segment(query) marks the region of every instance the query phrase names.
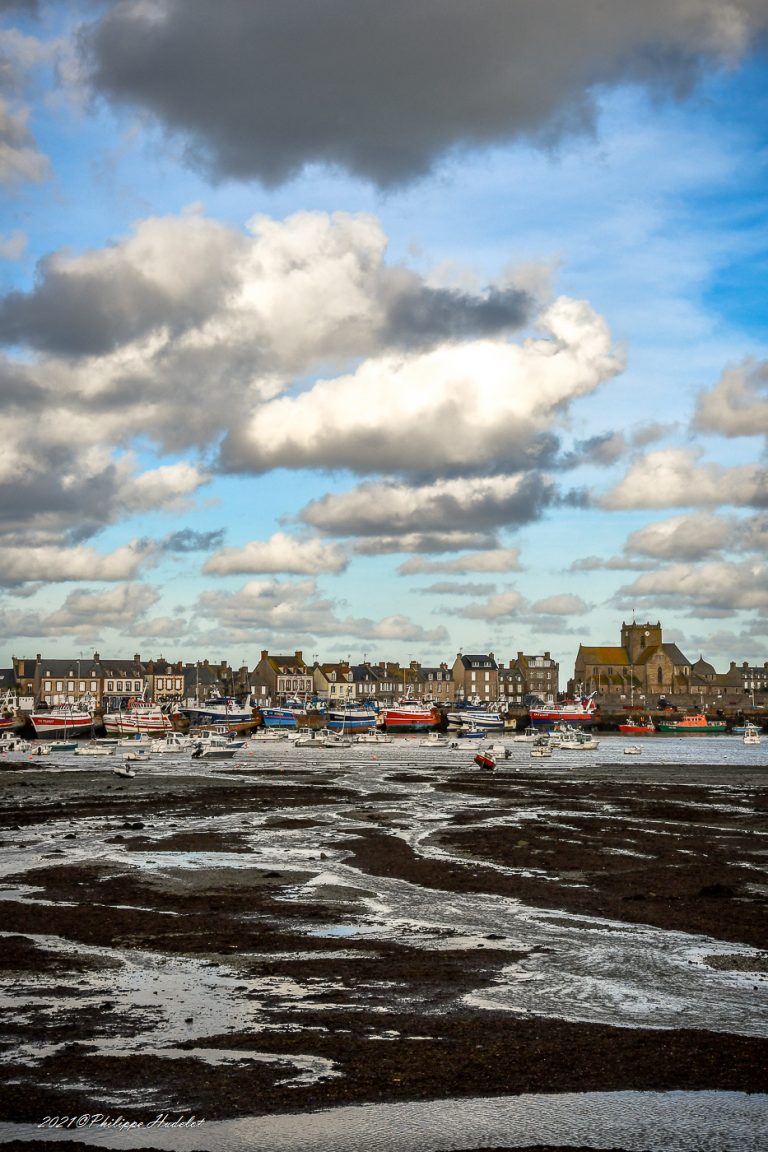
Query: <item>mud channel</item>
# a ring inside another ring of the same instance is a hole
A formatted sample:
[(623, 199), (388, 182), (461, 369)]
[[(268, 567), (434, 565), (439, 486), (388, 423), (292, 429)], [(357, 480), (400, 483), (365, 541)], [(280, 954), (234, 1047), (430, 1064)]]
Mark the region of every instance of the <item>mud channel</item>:
[[(135, 779), (119, 779), (108, 770), (20, 760), (0, 765), (0, 1071), (0, 1143), (29, 1150), (78, 1131), (36, 1127), (47, 1117), (204, 1118), (206, 1125), (262, 1116), (279, 1133), (280, 1118), (364, 1105), (468, 1107), (479, 1099), (610, 1093), (765, 1094), (768, 1090), (768, 772), (763, 757), (697, 763), (668, 751), (629, 765), (617, 754), (536, 767), (516, 751), (493, 772), (480, 772), (467, 757), (441, 757), (411, 741), (319, 759), (282, 747), (258, 750), (219, 768), (182, 761), (144, 764)], [(527, 1147), (672, 1147), (666, 1142), (612, 1145), (602, 1135), (542, 1144), (534, 1131)], [(481, 1147), (479, 1136), (458, 1144), (455, 1126), (430, 1148)], [(149, 1131), (135, 1147), (185, 1146), (153, 1141)], [(91, 1127), (87, 1139), (118, 1147)]]

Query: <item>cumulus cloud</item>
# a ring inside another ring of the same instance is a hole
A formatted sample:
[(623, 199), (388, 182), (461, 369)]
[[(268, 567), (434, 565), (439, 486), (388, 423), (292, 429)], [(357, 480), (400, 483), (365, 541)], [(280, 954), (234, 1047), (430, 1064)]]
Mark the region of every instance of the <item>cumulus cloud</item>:
[(223, 575), (253, 573), (318, 574), (324, 572), (338, 574), (344, 571), (348, 564), (347, 556), (339, 546), (324, 543), (318, 540), (301, 540), (279, 531), (267, 540), (249, 542), (240, 547), (223, 549), (210, 557), (202, 568), (206, 575)]
[(736, 538), (737, 528), (735, 522), (715, 515), (701, 513), (693, 515), (675, 517), (647, 525), (630, 534), (625, 544), (625, 550), (629, 553), (636, 553), (662, 560), (698, 560), (730, 546)]
[(74, 581), (123, 581), (133, 579), (153, 554), (152, 545), (145, 543), (134, 542), (108, 553), (99, 553), (94, 548), (65, 546), (43, 545), (24, 547), (4, 547), (0, 553), (0, 583), (13, 584), (39, 581), (48, 583)]
[(468, 605), (457, 613), (461, 616), (469, 619), (482, 620), (498, 620), (516, 617), (527, 606), (525, 598), (517, 591), (512, 590), (490, 596), (485, 601)]
[(339, 616), (334, 601), (321, 596), (313, 580), (286, 581), (264, 580), (248, 582), (236, 592), (206, 592), (200, 596), (196, 609), (197, 616), (214, 620), (217, 628), (225, 634), (240, 636), (255, 632), (295, 643), (299, 637), (312, 638), (344, 637), (372, 643), (377, 640), (410, 641), (422, 643), (442, 643), (448, 640), (448, 632), (443, 626), (427, 629), (402, 615), (389, 616), (377, 621), (369, 618)]
[(469, 582), (462, 582), (440, 581), (426, 587), (417, 589), (419, 594), (428, 595), (487, 596), (494, 592), (494, 585)]
[(738, 367), (726, 370), (712, 389), (701, 393), (699, 397), (694, 422), (698, 430), (731, 437), (742, 436), (768, 435), (768, 362), (756, 362), (748, 361)]
[(768, 471), (764, 466), (749, 464), (729, 468), (712, 463), (700, 463), (701, 452), (693, 449), (660, 449), (637, 458), (631, 465), (624, 478), (600, 501), (608, 509), (634, 509), (682, 506), (710, 506), (730, 504), (737, 506), (763, 506), (768, 504)]
[(589, 611), (589, 605), (580, 597), (574, 594), (566, 593), (547, 597), (531, 604), (530, 611), (541, 615), (556, 616), (582, 615)]
[(480, 532), (444, 530), (424, 532), (405, 532), (392, 535), (380, 535), (358, 538), (350, 546), (354, 553), (360, 555), (387, 555), (395, 553), (441, 553), (470, 548), (479, 549), (487, 548), (494, 545), (496, 541), (495, 533), (490, 531)]
[(701, 68), (735, 60), (767, 22), (762, 0), (732, 0), (726, 5), (704, 0), (647, 0), (641, 5), (604, 3), (594, 0), (509, 3), (505, 0), (488, 0), (470, 8), (459, 0), (390, 0), (385, 6), (372, 0), (295, 0), (283, 5), (235, 0), (171, 0), (149, 5), (139, 0), (122, 0), (108, 6), (81, 39), (93, 88), (112, 101), (143, 109), (185, 140), (187, 159), (216, 178), (259, 179), (268, 185), (284, 181), (313, 163), (343, 168), (385, 187), (421, 176), (450, 150), (525, 138), (552, 141), (567, 132), (592, 127), (598, 86), (632, 81), (679, 96)]
[(518, 475), (439, 480), (430, 485), (416, 486), (391, 482), (366, 482), (345, 493), (327, 495), (305, 506), (297, 515), (300, 520), (325, 533), (341, 536), (404, 536), (410, 533), (430, 533), (436, 525), (451, 524), (451, 531), (491, 530), (501, 526), (518, 525), (537, 519), (554, 497), (551, 484), (537, 475)]
[(295, 377), (310, 376), (321, 368), (346, 366), (400, 347), (413, 350), (464, 341), (469, 337), (507, 335), (530, 317), (530, 294), (505, 280), (475, 294), (438, 288), (407, 267), (386, 263), (386, 237), (374, 216), (301, 212), (280, 221), (255, 216), (244, 231), (223, 225), (191, 209), (178, 216), (141, 219), (130, 235), (102, 248), (79, 253), (53, 252), (40, 262), (33, 288), (0, 296), (0, 338), (27, 351), (15, 367), (37, 391), (36, 405), (44, 416), (54, 407), (77, 411), (86, 399), (103, 437), (119, 441), (142, 434), (171, 452), (210, 445), (224, 432), (247, 425), (255, 410), (290, 387)]
[(403, 563), (398, 569), (399, 575), (432, 574), (443, 573), (464, 574), (473, 572), (502, 573), (522, 570), (520, 563), (520, 553), (518, 548), (497, 548), (490, 550), (480, 551), (466, 555), (458, 555), (446, 560), (426, 560), (421, 557), (414, 557)]
[(260, 472), (276, 467), (347, 468), (355, 472), (394, 471), (427, 474), (437, 472), (531, 467), (552, 453), (552, 424), (573, 399), (591, 392), (621, 369), (621, 359), (612, 347), (607, 325), (585, 302), (561, 297), (538, 318), (543, 335), (517, 343), (485, 340), (446, 345), (418, 355), (369, 358), (354, 373), (320, 381), (296, 397), (284, 396), (259, 406), (245, 426), (230, 433), (222, 445), (221, 462), (225, 469)]
[(765, 611), (768, 607), (768, 567), (763, 561), (745, 561), (737, 563), (721, 561), (697, 565), (685, 564), (673, 564), (661, 569), (641, 575), (632, 584), (621, 587), (615, 597), (618, 603), (634, 605), (642, 601), (652, 611), (658, 607), (686, 608), (693, 613), (726, 615), (741, 609)]
[(117, 629), (128, 635), (140, 633), (140, 619), (158, 602), (160, 595), (156, 589), (146, 584), (126, 583), (98, 591), (76, 590), (69, 594), (61, 607), (46, 615), (40, 620), (39, 635), (63, 635), (98, 636), (102, 629)]

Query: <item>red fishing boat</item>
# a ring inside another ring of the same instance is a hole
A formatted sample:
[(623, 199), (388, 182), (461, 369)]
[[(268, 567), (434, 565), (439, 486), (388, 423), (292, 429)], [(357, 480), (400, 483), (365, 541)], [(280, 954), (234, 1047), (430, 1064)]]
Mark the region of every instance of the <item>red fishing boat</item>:
[(441, 717), (439, 710), (428, 704), (421, 704), (412, 700), (401, 700), (398, 704), (383, 709), (381, 723), (385, 729), (393, 729), (403, 731), (419, 731), (433, 729), (439, 725)]
[(532, 724), (554, 723), (561, 721), (573, 725), (579, 724), (584, 725), (593, 723), (597, 709), (593, 694), (588, 697), (584, 697), (577, 701), (567, 701), (545, 705), (531, 706), (529, 710), (530, 719)]
[(656, 727), (649, 717), (642, 716), (636, 717), (629, 717), (622, 723), (618, 725), (618, 731), (627, 734), (636, 734), (653, 733)]

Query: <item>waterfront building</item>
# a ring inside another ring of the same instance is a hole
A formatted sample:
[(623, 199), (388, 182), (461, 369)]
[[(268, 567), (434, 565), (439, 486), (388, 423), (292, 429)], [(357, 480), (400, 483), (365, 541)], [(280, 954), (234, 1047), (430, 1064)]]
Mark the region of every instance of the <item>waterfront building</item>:
[(519, 651), (516, 660), (510, 663), (510, 667), (518, 670), (522, 679), (522, 696), (532, 695), (548, 703), (556, 701), (559, 691), (559, 663), (553, 659), (549, 650), (540, 655), (529, 655)]
[(459, 652), (452, 666), (452, 678), (456, 687), (456, 701), (479, 702), (496, 702), (499, 697), (499, 668), (493, 653), (483, 654), (464, 654)]
[(424, 698), (438, 705), (454, 703), (456, 698), (456, 687), (451, 670), (445, 662), (436, 667), (424, 667), (420, 669), (423, 680)]
[(344, 662), (320, 664), (316, 662), (313, 668), (313, 683), (314, 693), (317, 698), (333, 706), (343, 705), (355, 700), (355, 687), (352, 672), (348, 663)]
[(254, 705), (258, 707), (261, 703), (265, 706), (289, 699), (307, 700), (312, 698), (314, 690), (313, 670), (304, 662), (302, 651), (296, 650), (292, 656), (282, 655), (272, 655), (266, 650), (262, 650), (259, 662), (250, 674), (249, 683)]

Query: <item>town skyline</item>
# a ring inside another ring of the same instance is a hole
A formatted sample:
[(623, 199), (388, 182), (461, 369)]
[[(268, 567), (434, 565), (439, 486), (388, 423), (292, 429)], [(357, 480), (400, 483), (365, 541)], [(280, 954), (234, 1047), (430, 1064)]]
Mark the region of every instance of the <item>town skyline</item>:
[(768, 334), (764, 296), (768, 7), (763, 0), (676, 0), (656, 5), (486, 0), (482, 7), (437, 0), (271, 4), (267, 2), (19, 0), (0, 5), (0, 401), (5, 419), (1, 472), (0, 657), (145, 652), (189, 662), (200, 652), (235, 667), (261, 648), (436, 665), (459, 652), (550, 652), (564, 670), (573, 668), (579, 643), (615, 645), (621, 619), (662, 619), (666, 639), (724, 669), (731, 661), (763, 664), (768, 653)]

